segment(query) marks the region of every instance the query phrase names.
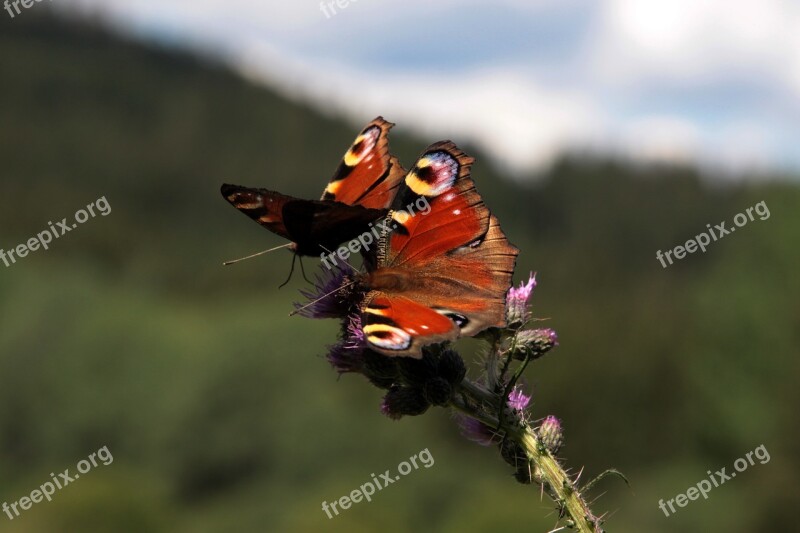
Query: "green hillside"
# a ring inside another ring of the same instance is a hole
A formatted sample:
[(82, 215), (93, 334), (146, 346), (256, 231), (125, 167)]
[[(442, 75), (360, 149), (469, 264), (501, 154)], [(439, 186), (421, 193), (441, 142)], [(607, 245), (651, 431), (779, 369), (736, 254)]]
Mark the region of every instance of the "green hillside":
[[(550, 531), (557, 519), (536, 488), (517, 484), (497, 452), (465, 441), (447, 411), (394, 422), (379, 414), (380, 392), (355, 375), (339, 378), (322, 356), (335, 337), (337, 324), (287, 316), (305, 283), (299, 275), (279, 291), (292, 259), (284, 252), (223, 268), (221, 262), (283, 242), (234, 211), (218, 194), (222, 181), (265, 187), (302, 197), (317, 198), (359, 126), (331, 118), (240, 79), (226, 68), (181, 52), (131, 42), (88, 23), (53, 19), (40, 8), (0, 22), (0, 248), (10, 250), (103, 196), (112, 209), (8, 267), (0, 263), (0, 503), (16, 501), (105, 445), (115, 458), (13, 520), (0, 513), (0, 531), (40, 533), (87, 531), (153, 532), (294, 531)], [(612, 532), (728, 531), (792, 531), (800, 498), (792, 475), (800, 470), (797, 421), (800, 330), (800, 189), (789, 180), (755, 180), (721, 186), (692, 168), (633, 165), (617, 160), (566, 156), (527, 186), (505, 178), (480, 151), (464, 146), (478, 161), (472, 172), (478, 188), (520, 252), (516, 280), (538, 271), (534, 311), (559, 333), (560, 346), (527, 371), (536, 417), (557, 414), (566, 428), (565, 460), (576, 471), (585, 466), (585, 480), (612, 466), (626, 473), (633, 488), (608, 478), (596, 491), (595, 512), (613, 511), (606, 528)], [(437, 462), (329, 520), (321, 507), (427, 447)], [(659, 499), (670, 499), (763, 443), (771, 457), (668, 518), (658, 509)], [(655, 254), (675, 246), (763, 201), (771, 213), (664, 269)], [(400, 123), (392, 135), (392, 148), (407, 166), (432, 139), (411, 138)], [(477, 343), (466, 341), (466, 359)]]

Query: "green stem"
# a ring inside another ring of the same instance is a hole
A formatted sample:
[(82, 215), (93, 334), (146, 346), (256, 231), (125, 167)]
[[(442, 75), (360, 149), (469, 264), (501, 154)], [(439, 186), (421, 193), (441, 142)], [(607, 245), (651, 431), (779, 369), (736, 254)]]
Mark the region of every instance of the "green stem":
[(514, 440), (524, 449), (529, 460), (536, 481), (544, 485), (549, 495), (558, 505), (561, 512), (573, 529), (581, 533), (603, 533), (600, 521), (594, 516), (579, 489), (569, 477), (558, 461), (540, 440), (532, 428), (526, 423), (492, 414), (497, 408), (497, 396), (474, 382), (465, 379), (460, 386), (460, 393), (451, 402), (451, 406), (466, 415), (479, 421), (490, 428), (497, 428), (501, 438), (505, 437)]
[(520, 436), (519, 442), (526, 451), (535, 471), (548, 486), (551, 497), (555, 500), (573, 525), (574, 529), (582, 533), (602, 533), (603, 529), (598, 518), (593, 515), (580, 491), (568, 476), (557, 460), (541, 442), (532, 430), (528, 426)]

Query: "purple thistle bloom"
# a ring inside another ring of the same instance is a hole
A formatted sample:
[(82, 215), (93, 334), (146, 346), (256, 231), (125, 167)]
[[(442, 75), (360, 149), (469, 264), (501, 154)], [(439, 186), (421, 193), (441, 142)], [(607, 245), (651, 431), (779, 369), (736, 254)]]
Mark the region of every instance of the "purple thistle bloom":
[(359, 372), (363, 371), (365, 345), (360, 316), (356, 315), (351, 315), (347, 320), (344, 338), (339, 342), (331, 347), (327, 357), (332, 366), (340, 373)]
[(458, 413), (457, 418), (458, 424), (461, 430), (462, 435), (468, 439), (482, 446), (488, 446), (500, 443), (501, 440), (492, 428), (473, 418)]
[(530, 317), (530, 312), (528, 306), (528, 301), (530, 298), (533, 290), (536, 286), (536, 273), (531, 273), (527, 283), (521, 282), (519, 287), (511, 287), (507, 294), (506, 302), (507, 320), (509, 325), (526, 323)]
[(526, 409), (530, 402), (531, 396), (524, 394), (520, 388), (516, 387), (509, 393), (507, 401), (508, 406), (513, 409), (518, 411), (522, 411)]
[(363, 348), (365, 345), (365, 340), (364, 333), (362, 329), (361, 319), (360, 315), (349, 315), (347, 324), (345, 340), (351, 348)]
[(353, 300), (352, 296), (353, 290), (349, 287), (338, 290), (350, 282), (344, 269), (334, 268), (336, 269), (324, 270), (322, 274), (316, 274), (313, 288), (305, 290), (300, 290), (301, 295), (310, 300), (311, 304), (294, 303), (295, 308), (299, 309), (307, 305), (297, 314), (309, 318), (345, 318), (348, 314)]
[(347, 345), (347, 341), (344, 340), (330, 347), (327, 359), (338, 373), (361, 372), (363, 364), (363, 351), (356, 349)]

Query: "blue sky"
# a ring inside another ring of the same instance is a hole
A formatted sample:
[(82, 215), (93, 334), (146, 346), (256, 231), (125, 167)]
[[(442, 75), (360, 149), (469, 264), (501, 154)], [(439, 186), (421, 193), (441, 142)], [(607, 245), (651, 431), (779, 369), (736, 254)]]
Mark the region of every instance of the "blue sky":
[(501, 165), (524, 176), (545, 166), (562, 151), (611, 152), (640, 160), (693, 161), (719, 171), (720, 176), (734, 178), (752, 170), (800, 170), (800, 1), (791, 0), (604, 0), (438, 0), (340, 0), (323, 4), (318, 0), (266, 1), (156, 0), (60, 0), (61, 8), (99, 10), (125, 31), (198, 49), (224, 58), (245, 75), (293, 98), (310, 101), (326, 113), (348, 116), (355, 127), (379, 114), (433, 141), (446, 137), (478, 144)]

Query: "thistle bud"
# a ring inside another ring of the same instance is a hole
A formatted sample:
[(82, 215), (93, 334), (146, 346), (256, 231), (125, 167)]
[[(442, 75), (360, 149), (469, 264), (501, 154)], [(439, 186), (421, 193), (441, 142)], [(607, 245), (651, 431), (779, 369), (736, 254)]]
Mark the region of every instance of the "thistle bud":
[(397, 358), (397, 365), (400, 375), (406, 384), (421, 387), (428, 381), (437, 376), (437, 362), (436, 357), (432, 354), (430, 349), (423, 349), (421, 359), (406, 357)]
[(457, 385), (462, 382), (466, 374), (466, 367), (462, 358), (455, 350), (447, 349), (442, 353), (438, 362), (438, 375), (446, 380), (452, 385)]
[(363, 351), (363, 363), (361, 371), (373, 385), (383, 389), (389, 389), (397, 380), (399, 373), (395, 359), (367, 349)]
[(448, 404), (453, 395), (453, 388), (448, 381), (440, 377), (427, 381), (423, 388), (424, 397), (431, 405), (440, 406), (444, 406)]
[(558, 345), (558, 337), (554, 330), (548, 328), (546, 329), (536, 329), (519, 331), (516, 336), (513, 355), (515, 359), (522, 360), (528, 359), (533, 360), (540, 358), (554, 347)]
[(425, 398), (420, 388), (404, 387), (393, 385), (384, 397), (381, 407), (381, 412), (388, 417), (396, 420), (404, 416), (414, 416), (423, 414), (428, 408), (430, 404)]
[(545, 446), (553, 455), (557, 454), (563, 444), (563, 434), (560, 421), (555, 416), (549, 415), (543, 421), (538, 430), (538, 434), (541, 441)]

